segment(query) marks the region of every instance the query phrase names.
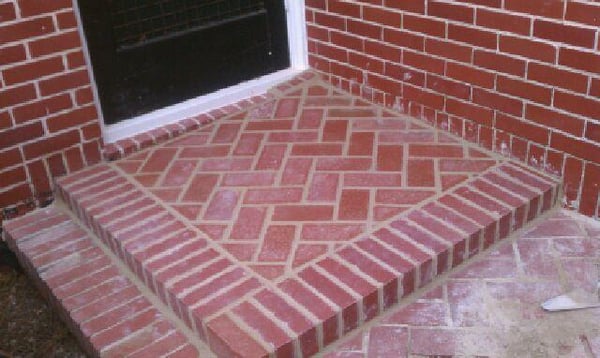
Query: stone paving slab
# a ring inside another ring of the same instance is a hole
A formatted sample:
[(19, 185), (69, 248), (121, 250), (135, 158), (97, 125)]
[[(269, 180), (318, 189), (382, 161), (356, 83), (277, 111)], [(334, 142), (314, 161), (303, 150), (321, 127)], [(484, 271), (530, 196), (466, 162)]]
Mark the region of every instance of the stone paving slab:
[(560, 196), (560, 181), (477, 148), (415, 120), (341, 92), (308, 75), (274, 89), (266, 101), (253, 106), (227, 109), (211, 124), (114, 162), (101, 164), (57, 180), (58, 195), (91, 231), (165, 304), (219, 356), (310, 356), (382, 313), (405, 296), (502, 239), (556, 205)]
[(539, 220), (512, 239), (502, 243), (491, 251), (458, 269), (400, 305), (391, 309), (364, 328), (356, 331), (324, 353), (325, 357), (408, 357), (441, 356), (529, 357), (600, 357), (600, 308), (563, 312), (544, 312), (540, 306), (541, 302), (575, 288), (583, 288), (590, 291), (595, 290), (600, 276), (600, 224), (578, 215), (555, 210), (551, 215)]

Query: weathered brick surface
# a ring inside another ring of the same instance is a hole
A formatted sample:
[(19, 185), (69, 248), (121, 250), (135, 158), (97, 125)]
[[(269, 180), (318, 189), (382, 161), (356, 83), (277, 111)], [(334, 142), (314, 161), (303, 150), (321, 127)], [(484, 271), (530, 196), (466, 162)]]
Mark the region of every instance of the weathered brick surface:
[[(309, 58), (312, 67), (327, 74), (331, 82), (366, 98), (398, 108), (467, 139), (554, 173), (562, 173), (568, 180), (567, 205), (593, 217), (600, 209), (598, 187), (583, 179), (587, 172), (592, 177), (600, 165), (597, 129), (599, 125), (598, 98), (599, 69), (597, 15), (600, 5), (590, 2), (561, 0), (552, 4), (541, 3), (529, 4), (486, 2), (411, 1), (410, 5), (378, 2), (349, 3), (336, 0), (307, 2), (307, 19)], [(19, 160), (6, 169), (1, 169), (0, 208), (4, 209), (2, 217), (18, 215), (51, 198), (52, 177), (75, 171), (101, 160), (101, 131), (82, 48), (72, 4), (64, 1), (48, 4), (11, 0), (2, 4), (0, 15), (0, 73), (0, 155), (20, 151)], [(114, 159), (196, 128), (232, 110), (265, 100), (259, 96), (235, 105), (126, 139), (105, 147), (104, 158)], [(295, 104), (291, 103), (276, 110), (283, 117), (293, 114)], [(255, 123), (259, 126), (286, 128), (291, 122)], [(24, 170), (25, 176), (10, 176), (13, 170)]]
[[(53, 205), (23, 217), (7, 222), (5, 226), (4, 237), (13, 251), (17, 253), (19, 260), (47, 298), (76, 335), (84, 349), (92, 356), (134, 356), (150, 352), (160, 352), (165, 355), (173, 354), (184, 348), (189, 350), (187, 357), (199, 356), (198, 350), (192, 349), (186, 337), (161, 313), (152, 307), (152, 303), (119, 270), (96, 246), (94, 242), (82, 228)], [(95, 250), (95, 258), (91, 259), (86, 253)], [(153, 346), (154, 342), (161, 342), (161, 347)]]
[[(96, 165), (57, 180), (57, 192), (65, 203), (117, 258), (198, 337), (206, 341), (214, 352), (225, 357), (264, 355), (295, 356), (314, 354), (357, 327), (374, 318), (401, 299), (500, 240), (558, 203), (560, 186), (557, 180), (465, 143), (447, 133), (342, 92), (319, 81), (298, 79), (283, 84), (273, 91), (269, 101), (231, 110), (214, 123), (112, 162)], [(27, 237), (18, 248), (27, 258), (29, 267), (42, 271), (41, 277), (73, 319), (86, 321), (79, 326), (83, 336), (93, 334), (86, 344), (109, 354), (130, 353), (136, 355), (160, 349), (145, 336), (150, 326), (181, 355), (189, 354), (177, 334), (157, 320), (155, 308), (132, 292), (133, 285), (117, 277), (108, 259), (60, 214), (41, 211), (8, 224), (9, 235)], [(532, 246), (527, 261), (532, 269), (540, 259)], [(43, 227), (59, 227), (64, 232), (58, 239)], [(127, 331), (135, 332), (125, 340), (118, 337)], [(107, 305), (121, 298), (127, 305)], [(107, 322), (111, 327), (93, 335)]]
[[(89, 71), (82, 56), (82, 47), (72, 4), (68, 1), (26, 1), (8, 0), (0, 4), (0, 157), (8, 156), (13, 160), (0, 168), (0, 221), (24, 213), (52, 198), (53, 182), (54, 177), (78, 170), (84, 166), (97, 163), (100, 159), (101, 139), (98, 112), (91, 95), (83, 96), (83, 90), (91, 94)], [(24, 171), (24, 175), (10, 175), (16, 170)]]
[(391, 106), (502, 154), (515, 158), (551, 173), (565, 175), (567, 187), (564, 205), (588, 216), (597, 216), (600, 209), (600, 187), (584, 177), (594, 177), (600, 166), (600, 143), (594, 129), (600, 124), (600, 103), (597, 84), (600, 71), (600, 58), (598, 54), (598, 18), (600, 14), (600, 3), (588, 1), (448, 1), (420, 0), (399, 4), (392, 1), (356, 1), (350, 5), (338, 0), (307, 2), (307, 19), (309, 60), (312, 67), (325, 74), (332, 83), (370, 100)]
[[(592, 291), (596, 289), (599, 276), (597, 261), (600, 257), (600, 227), (583, 218), (557, 211), (550, 216), (539, 220), (510, 242), (503, 243), (469, 263), (448, 277), (435, 283), (417, 297), (393, 308), (377, 319), (368, 327), (360, 329), (329, 350), (324, 356), (329, 358), (340, 357), (458, 356), (504, 356), (540, 354), (547, 356), (561, 356), (584, 357), (598, 355), (598, 331), (593, 329), (600, 315), (600, 308), (557, 313), (542, 311), (541, 302), (576, 287)], [(556, 337), (552, 332), (558, 323), (561, 327)], [(527, 343), (523, 344), (522, 338), (526, 331), (528, 336)]]

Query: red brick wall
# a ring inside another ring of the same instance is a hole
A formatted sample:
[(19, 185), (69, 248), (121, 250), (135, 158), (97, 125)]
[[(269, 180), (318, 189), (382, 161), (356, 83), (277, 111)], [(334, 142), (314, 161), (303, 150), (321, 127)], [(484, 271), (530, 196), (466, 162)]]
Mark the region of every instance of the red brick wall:
[(590, 216), (599, 216), (600, 158), (600, 2), (552, 0), (467, 0), (445, 1), (401, 0), (306, 0), (310, 66), (330, 75), (330, 82), (368, 98), (397, 108), (487, 147), (522, 160), (556, 174), (564, 174), (567, 204)]
[(76, 170), (100, 160), (101, 135), (97, 111), (94, 102), (89, 78), (71, 0), (1, 0), (0, 6), (0, 220), (41, 204), (51, 196), (52, 186), (52, 177)]

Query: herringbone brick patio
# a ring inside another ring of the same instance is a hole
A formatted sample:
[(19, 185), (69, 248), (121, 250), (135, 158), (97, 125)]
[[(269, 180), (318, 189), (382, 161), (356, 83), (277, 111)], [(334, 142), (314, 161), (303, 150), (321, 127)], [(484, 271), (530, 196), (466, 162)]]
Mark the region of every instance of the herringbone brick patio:
[[(556, 204), (560, 194), (559, 181), (488, 152), (390, 109), (372, 105), (320, 82), (317, 77), (307, 75), (276, 88), (258, 105), (232, 106), (212, 114), (220, 118), (199, 129), (113, 162), (95, 166), (58, 180), (58, 194), (85, 226), (99, 238), (91, 241), (106, 248), (107, 257), (130, 271), (124, 275), (144, 286), (143, 291), (169, 308), (171, 318), (181, 322), (219, 356), (310, 356), (376, 316), (405, 296), (502, 239)], [(8, 241), (19, 242), (21, 235), (8, 225)], [(100, 327), (85, 334), (93, 337), (108, 328)], [(52, 295), (61, 286), (48, 285)], [(97, 353), (105, 353), (102, 347), (93, 346)]]

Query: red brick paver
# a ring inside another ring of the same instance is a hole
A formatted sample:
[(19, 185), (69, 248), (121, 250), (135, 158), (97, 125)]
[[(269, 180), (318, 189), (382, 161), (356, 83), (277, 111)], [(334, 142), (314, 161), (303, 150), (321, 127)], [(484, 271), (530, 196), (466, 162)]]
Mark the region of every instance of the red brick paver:
[(275, 88), (266, 102), (231, 112), (209, 125), (112, 163), (99, 165), (58, 180), (58, 192), (67, 205), (138, 278), (217, 354), (224, 356), (311, 355), (381, 313), (402, 298), (496, 242), (552, 207), (559, 198), (559, 181), (500, 158), (414, 120), (343, 93), (316, 80), (304, 77)]
[(600, 276), (600, 223), (593, 223), (587, 218), (556, 210), (550, 217), (538, 221), (509, 242), (502, 243), (497, 248), (463, 267), (446, 278), (440, 280), (408, 302), (398, 305), (377, 319), (367, 328), (357, 330), (325, 353), (324, 357), (419, 357), (424, 356), (549, 357), (600, 357), (600, 309), (552, 313), (543, 311), (539, 305), (547, 299), (577, 287), (595, 291)]
[[(238, 259), (263, 275), (265, 264), (271, 268), (266, 275), (271, 279), (292, 273), (295, 267), (332, 250), (339, 241), (345, 241), (380, 225), (391, 218), (498, 164), (498, 158), (468, 146), (461, 141), (380, 107), (370, 106), (359, 99), (347, 96), (321, 84), (310, 83), (300, 88), (270, 100), (254, 108), (221, 119), (213, 124), (175, 140), (116, 162), (115, 167), (201, 230)], [(286, 238), (274, 243), (269, 233), (288, 229)], [(321, 95), (306, 95), (313, 92)]]
[(187, 352), (186, 357), (199, 357), (208, 352), (192, 346), (187, 338), (164, 314), (160, 312), (128, 278), (121, 274), (118, 268), (96, 245), (88, 233), (60, 210), (51, 206), (5, 224), (5, 238), (10, 246), (18, 255), (20, 261), (41, 290), (77, 335), (85, 350), (92, 356), (114, 357), (159, 355), (165, 357), (174, 357), (183, 351)]

